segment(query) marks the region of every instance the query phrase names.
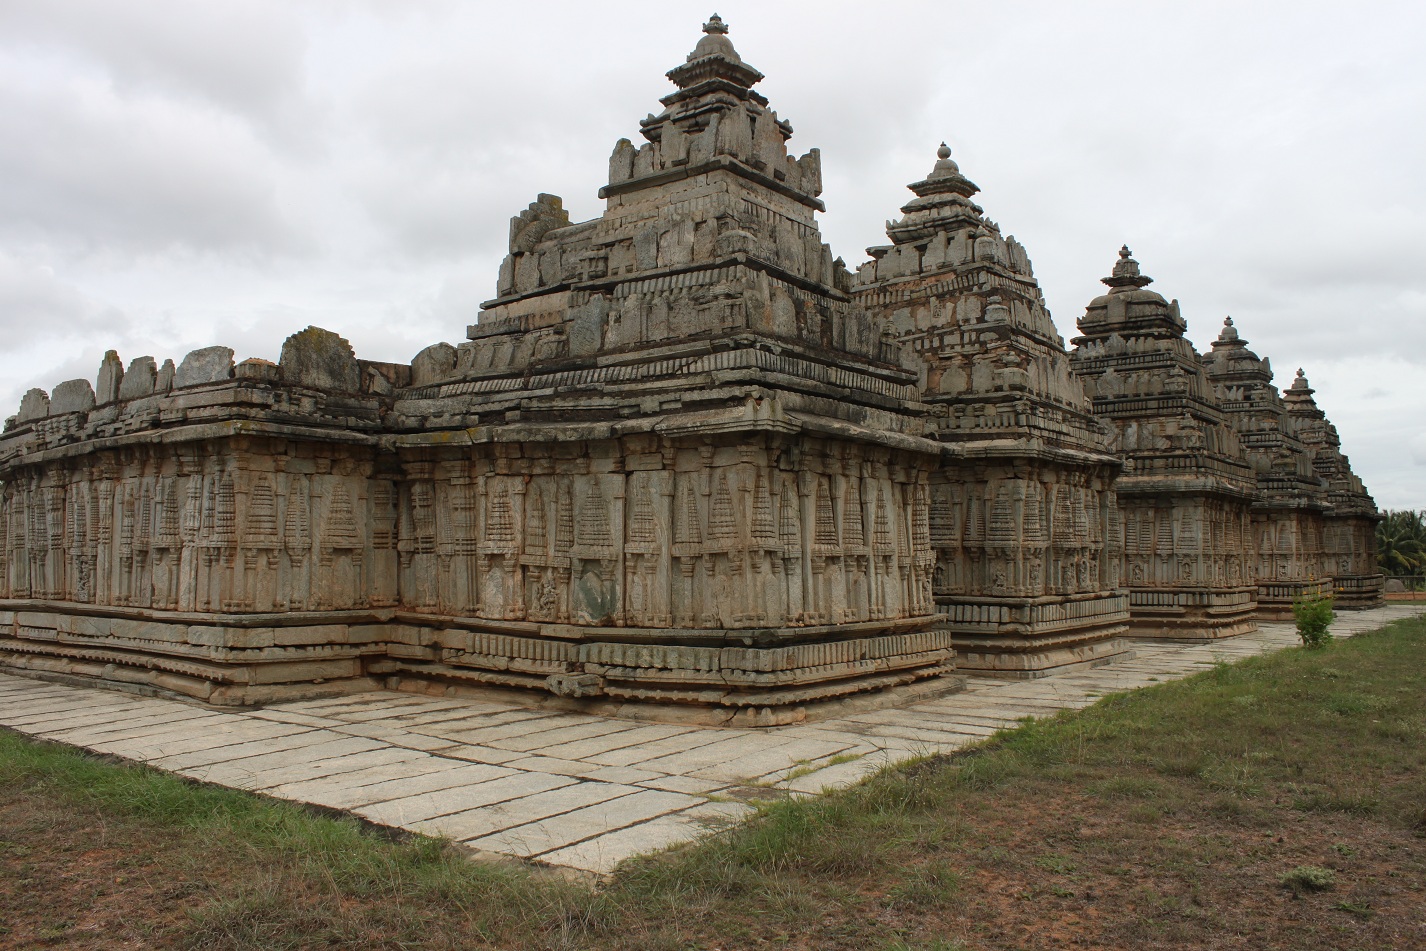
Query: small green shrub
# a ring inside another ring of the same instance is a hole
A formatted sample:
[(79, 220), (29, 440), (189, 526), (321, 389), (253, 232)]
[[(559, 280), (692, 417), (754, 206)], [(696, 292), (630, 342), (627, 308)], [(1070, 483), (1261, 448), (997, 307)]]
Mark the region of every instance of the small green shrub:
[(1279, 880), (1280, 884), (1295, 891), (1321, 891), (1332, 887), (1335, 883), (1335, 876), (1332, 870), (1316, 866), (1299, 866), (1280, 875)]
[(1293, 612), (1298, 633), (1304, 647), (1311, 649), (1325, 648), (1331, 641), (1329, 627), (1334, 619), (1331, 597), (1323, 598), (1304, 598), (1296, 600), (1293, 605)]

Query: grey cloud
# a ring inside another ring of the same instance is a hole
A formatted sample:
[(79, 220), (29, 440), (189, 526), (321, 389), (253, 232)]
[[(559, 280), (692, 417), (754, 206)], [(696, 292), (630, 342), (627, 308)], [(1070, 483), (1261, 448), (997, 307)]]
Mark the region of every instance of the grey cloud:
[(14, 239), (138, 253), (169, 248), (247, 250), (291, 245), (294, 239), (277, 205), (275, 160), (239, 126), (205, 111), (188, 109), (168, 99), (122, 99), (104, 84), (75, 78), (61, 86), (26, 83), (17, 61), (0, 59), (0, 123), (8, 132), (0, 141), (0, 232)]
[(15, 349), (54, 333), (57, 327), (72, 333), (90, 332), (123, 326), (124, 320), (119, 312), (88, 297), (74, 287), (58, 279), (50, 268), (26, 262), (0, 251), (0, 324), (3, 328), (7, 348)]
[(157, 92), (181, 98), (201, 98), (224, 109), (266, 121), (277, 121), (301, 87), (305, 37), (296, 10), (290, 5), (261, 0), (186, 2), (182, 0), (147, 0), (143, 3), (119, 4), (104, 0), (14, 0), (0, 7), (0, 30), (11, 38), (5, 45), (66, 50), (102, 68), (121, 91)]
[[(0, 256), (54, 268), (73, 295), (130, 315), (134, 328), (113, 335), (152, 347), (224, 342), (266, 356), (308, 322), (343, 333), (365, 358), (404, 360), (435, 339), (458, 340), (492, 290), (509, 218), (542, 191), (561, 195), (576, 221), (599, 214), (608, 153), (672, 88), (663, 77), (694, 45), (709, 9), (624, 0), (596, 8), (566, 0), (520, 5), (354, 0), (115, 4), (102, 0), (0, 3)], [(1401, 1), (1358, 12), (1316, 0), (1147, 6), (1116, 2), (975, 5), (920, 2), (772, 4), (736, 0), (719, 6), (740, 52), (768, 77), (758, 88), (796, 129), (791, 148), (823, 150), (827, 241), (854, 268), (932, 165), (936, 144), (947, 138), (988, 214), (1027, 246), (1061, 333), (1067, 338), (1126, 240), (1165, 294), (1180, 299), (1200, 350), (1212, 341), (1226, 313), (1283, 375), (1305, 364), (1365, 478), (1385, 504), (1426, 506), (1409, 453), (1421, 424), (1399, 408), (1426, 405), (1426, 392), (1413, 382), (1426, 358), (1426, 179), (1426, 126), (1408, 118), (1426, 111), (1426, 74), (1414, 65), (1426, 31), (1426, 7)], [(69, 360), (73, 334), (49, 326), (31, 331), (25, 359), (37, 367)], [(1367, 385), (1390, 376), (1391, 399), (1365, 397)]]

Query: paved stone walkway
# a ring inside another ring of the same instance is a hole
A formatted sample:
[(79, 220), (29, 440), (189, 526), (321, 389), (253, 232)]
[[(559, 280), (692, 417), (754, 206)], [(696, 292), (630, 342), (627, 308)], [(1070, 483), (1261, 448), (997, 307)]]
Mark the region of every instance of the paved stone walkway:
[[(1025, 718), (1088, 705), (1104, 694), (1185, 676), (1216, 663), (1268, 652), (1297, 642), (1290, 624), (1264, 624), (1259, 632), (1206, 645), (1140, 643), (1132, 660), (1033, 681), (971, 680), (965, 691), (933, 700), (787, 727), (755, 730), (657, 724), (525, 708), (513, 704), (382, 692), (277, 705), (258, 710), (230, 710), (0, 675), (0, 724), (26, 734), (145, 763), (191, 778), (348, 811), (374, 822), (452, 839), (476, 849), (594, 872), (606, 872), (628, 856), (687, 840), (750, 813), (749, 799), (806, 794), (850, 784), (887, 763), (917, 755), (954, 750)], [(1426, 612), (1426, 604), (1396, 604), (1373, 610), (1340, 614), (1332, 629), (1339, 636), (1372, 629), (1394, 619)]]

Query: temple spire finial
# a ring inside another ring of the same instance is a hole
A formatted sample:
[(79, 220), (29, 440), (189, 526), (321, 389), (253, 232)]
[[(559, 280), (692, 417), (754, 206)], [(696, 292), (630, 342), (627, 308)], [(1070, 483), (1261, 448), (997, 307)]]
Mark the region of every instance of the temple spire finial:
[(1125, 243), (1119, 251), (1119, 258), (1114, 267), (1111, 276), (1100, 280), (1116, 291), (1129, 288), (1138, 289), (1152, 283), (1152, 278), (1142, 274), (1137, 261), (1132, 257), (1132, 253)]
[(944, 140), (940, 145), (937, 151), (938, 159), (944, 160), (950, 158), (951, 154), (951, 150), (947, 143)]
[(1224, 321), (1224, 325), (1218, 337), (1218, 342), (1226, 344), (1232, 343), (1240, 340), (1240, 337), (1233, 322), (1231, 316), (1227, 316)]
[(684, 63), (665, 74), (671, 80), (684, 90), (702, 83), (712, 81), (725, 81), (746, 89), (750, 88), (764, 77), (761, 73), (743, 62), (727, 35), (729, 31), (725, 22), (715, 12), (702, 27), (704, 33)]

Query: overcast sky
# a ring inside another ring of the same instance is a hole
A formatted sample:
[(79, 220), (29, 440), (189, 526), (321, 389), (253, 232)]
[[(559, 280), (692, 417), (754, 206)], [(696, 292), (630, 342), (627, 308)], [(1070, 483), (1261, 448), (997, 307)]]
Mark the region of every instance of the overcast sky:
[[(25, 389), (96, 373), (103, 351), (174, 358), (211, 343), (274, 360), (285, 336), (313, 323), (346, 335), (363, 358), (406, 361), (435, 340), (459, 341), (493, 291), (511, 217), (542, 191), (561, 195), (576, 221), (599, 215), (609, 152), (672, 87), (662, 74), (685, 58), (714, 3), (505, 3), (327, 0), (0, 0), (0, 416), (12, 413)], [(855, 268), (947, 140), (988, 215), (1027, 246), (1059, 329), (1066, 339), (1126, 241), (1164, 296), (1180, 299), (1193, 341), (1205, 350), (1228, 313), (1285, 387), (1303, 365), (1358, 471), (1383, 507), (1426, 508), (1426, 65), (1426, 3), (1204, 2), (717, 2), (740, 54), (769, 77), (758, 88), (794, 127), (793, 150), (823, 150), (826, 240)]]

